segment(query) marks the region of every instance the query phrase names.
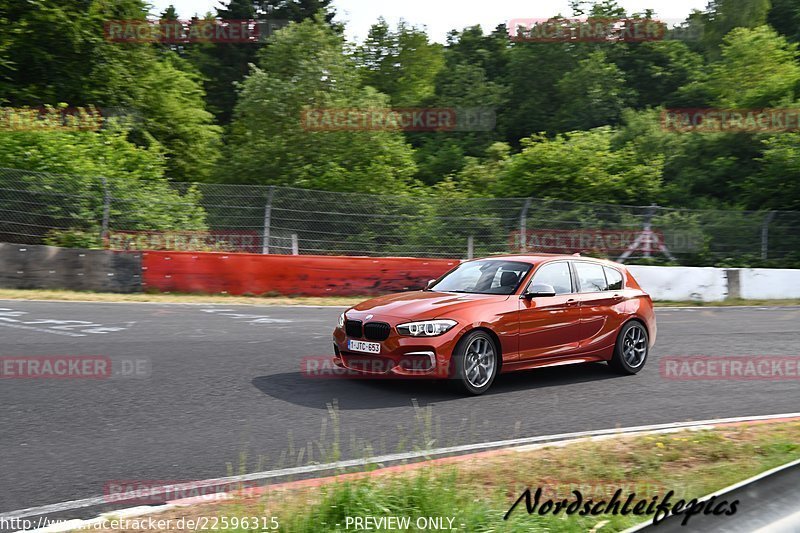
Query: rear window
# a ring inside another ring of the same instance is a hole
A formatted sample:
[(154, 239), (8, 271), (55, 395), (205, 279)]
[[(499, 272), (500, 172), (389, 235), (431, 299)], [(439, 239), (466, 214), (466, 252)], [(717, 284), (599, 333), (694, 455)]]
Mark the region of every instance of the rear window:
[(623, 277), (621, 273), (617, 270), (609, 267), (604, 267), (606, 277), (608, 285), (608, 290), (623, 290)]

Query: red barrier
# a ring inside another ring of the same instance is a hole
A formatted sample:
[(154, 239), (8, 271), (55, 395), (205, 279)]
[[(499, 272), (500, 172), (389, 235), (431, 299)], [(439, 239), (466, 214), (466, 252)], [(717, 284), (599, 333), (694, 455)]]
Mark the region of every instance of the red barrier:
[(423, 288), (430, 279), (437, 278), (457, 265), (460, 261), (444, 259), (350, 257), (335, 256), (276, 255), (151, 251), (142, 253), (143, 283), (144, 288), (163, 292), (248, 294), (259, 295), (267, 294), (325, 296), (369, 295)]

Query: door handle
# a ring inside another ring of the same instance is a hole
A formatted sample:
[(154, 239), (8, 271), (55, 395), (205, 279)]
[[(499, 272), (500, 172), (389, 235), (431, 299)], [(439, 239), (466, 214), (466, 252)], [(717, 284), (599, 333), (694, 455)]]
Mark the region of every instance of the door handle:
[(573, 298), (572, 299), (568, 299), (566, 303), (567, 306), (575, 306), (578, 304), (578, 300)]

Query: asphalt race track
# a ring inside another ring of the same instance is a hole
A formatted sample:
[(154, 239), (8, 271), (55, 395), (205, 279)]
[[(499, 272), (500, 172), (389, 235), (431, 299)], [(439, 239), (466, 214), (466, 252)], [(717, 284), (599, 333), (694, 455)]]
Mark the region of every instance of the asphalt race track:
[(683, 421), (800, 411), (800, 381), (681, 381), (662, 378), (657, 359), (670, 355), (798, 355), (800, 308), (660, 309), (658, 343), (644, 372), (634, 377), (616, 377), (602, 364), (562, 367), (501, 376), (484, 397), (463, 397), (453, 393), (441, 382), (364, 381), (341, 378), (309, 378), (300, 373), (302, 358), (331, 354), (331, 331), (342, 308), (259, 307), (210, 305), (118, 304), (0, 301), (0, 357), (65, 355), (110, 357), (116, 372), (137, 373), (96, 380), (74, 379), (56, 380), (0, 379), (0, 514), (19, 509), (102, 495), (107, 484), (116, 480), (196, 480), (307, 463), (310, 441), (314, 461), (320, 461), (317, 443), (331, 444), (333, 426), (327, 405), (337, 401), (343, 458), (363, 455), (366, 448), (379, 455), (430, 443), (434, 447), (567, 432)]

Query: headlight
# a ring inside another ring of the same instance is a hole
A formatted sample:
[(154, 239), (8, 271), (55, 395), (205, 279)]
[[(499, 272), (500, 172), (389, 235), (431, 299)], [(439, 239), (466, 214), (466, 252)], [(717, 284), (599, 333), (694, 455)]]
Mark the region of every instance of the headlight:
[(343, 312), (338, 319), (338, 328), (342, 328), (344, 327), (345, 319), (345, 315)]
[(431, 337), (441, 335), (448, 331), (458, 323), (453, 320), (448, 320), (435, 320), (407, 323), (398, 325), (396, 329), (400, 335), (419, 337)]

